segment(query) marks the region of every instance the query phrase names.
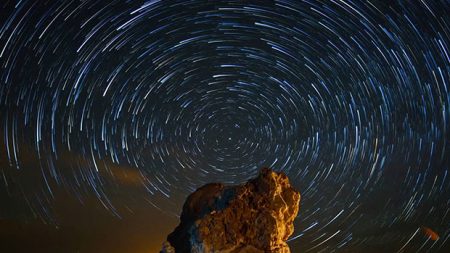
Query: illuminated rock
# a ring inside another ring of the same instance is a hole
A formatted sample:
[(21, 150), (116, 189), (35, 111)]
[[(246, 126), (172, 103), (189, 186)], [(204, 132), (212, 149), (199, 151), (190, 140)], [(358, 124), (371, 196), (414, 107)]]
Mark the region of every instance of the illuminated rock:
[(298, 212), (299, 207), (300, 195), (290, 184), (287, 176), (282, 173), (277, 173), (269, 169), (262, 169), (258, 177), (242, 185), (234, 186), (227, 186), (218, 183), (208, 184), (200, 188), (188, 197), (183, 207), (179, 225), (168, 237), (161, 252), (166, 253), (174, 252), (179, 253), (284, 253), (291, 252), (285, 240), (294, 232), (293, 222)]

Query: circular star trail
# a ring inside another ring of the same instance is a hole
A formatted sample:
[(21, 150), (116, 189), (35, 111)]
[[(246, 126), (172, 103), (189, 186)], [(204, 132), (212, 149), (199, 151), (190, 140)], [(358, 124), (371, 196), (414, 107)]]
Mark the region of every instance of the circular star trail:
[[(240, 183), (256, 175), (261, 167), (269, 167), (286, 173), (302, 195), (301, 210), (290, 242), (294, 252), (326, 252), (370, 248), (398, 252), (435, 252), (449, 248), (450, 201), (449, 157), (450, 104), (450, 3), (446, 1), (290, 1), (90, 1), (24, 1), (2, 3), (0, 30), (0, 103), (2, 159), (1, 178), (2, 191), (9, 192), (19, 189), (24, 208), (32, 210), (35, 216), (45, 220), (51, 220), (51, 201), (55, 189), (62, 188), (81, 199), (87, 194), (93, 194), (114, 215), (121, 216), (111, 196), (127, 193), (126, 185), (138, 185), (148, 192), (142, 203), (176, 215), (186, 195), (207, 182)], [(427, 228), (439, 234), (439, 240), (432, 240), (423, 233)]]

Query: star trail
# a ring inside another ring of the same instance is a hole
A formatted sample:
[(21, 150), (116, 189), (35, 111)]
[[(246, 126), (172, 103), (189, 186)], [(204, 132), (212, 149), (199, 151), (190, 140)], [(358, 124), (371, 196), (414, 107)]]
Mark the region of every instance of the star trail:
[[(0, 199), (13, 199), (13, 203), (0, 206), (0, 217), (25, 219), (32, 217), (48, 223), (59, 223), (52, 213), (52, 201), (56, 191), (63, 189), (82, 202), (88, 196), (94, 196), (109, 213), (120, 219), (127, 204), (114, 199), (119, 195), (176, 217), (186, 196), (200, 186), (209, 182), (241, 183), (257, 174), (260, 168), (269, 167), (286, 173), (302, 195), (301, 207), (290, 243), (293, 252), (425, 252), (447, 252), (450, 248), (450, 2), (446, 0), (392, 1), (309, 0), (249, 1), (93, 1), (22, 1), (0, 3), (0, 190), (4, 193)], [(129, 193), (129, 187), (141, 188), (147, 193), (142, 197)]]

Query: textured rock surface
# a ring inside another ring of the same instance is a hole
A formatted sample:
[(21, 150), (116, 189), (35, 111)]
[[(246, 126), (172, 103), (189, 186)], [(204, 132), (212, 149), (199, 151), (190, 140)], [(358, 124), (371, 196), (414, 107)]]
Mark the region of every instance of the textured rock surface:
[(286, 175), (282, 173), (277, 173), (269, 169), (262, 169), (258, 177), (242, 185), (234, 186), (226, 186), (218, 183), (208, 184), (200, 188), (188, 197), (183, 207), (179, 225), (168, 237), (168, 242), (164, 243), (162, 253), (168, 253), (207, 253), (290, 253), (289, 247), (285, 242), (294, 230), (293, 223), (299, 208), (300, 194), (292, 188)]

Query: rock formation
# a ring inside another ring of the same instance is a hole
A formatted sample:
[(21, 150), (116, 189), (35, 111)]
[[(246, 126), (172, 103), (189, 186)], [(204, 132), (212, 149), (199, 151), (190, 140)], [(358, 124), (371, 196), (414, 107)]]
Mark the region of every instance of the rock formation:
[(298, 212), (299, 207), (300, 195), (296, 190), (292, 188), (286, 175), (282, 173), (277, 173), (269, 169), (262, 169), (258, 177), (242, 185), (234, 186), (228, 186), (218, 183), (208, 184), (200, 188), (189, 196), (184, 204), (178, 227), (168, 236), (167, 241), (163, 245), (162, 253), (291, 253), (286, 241), (293, 232), (293, 222)]

